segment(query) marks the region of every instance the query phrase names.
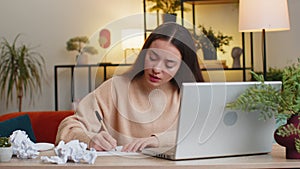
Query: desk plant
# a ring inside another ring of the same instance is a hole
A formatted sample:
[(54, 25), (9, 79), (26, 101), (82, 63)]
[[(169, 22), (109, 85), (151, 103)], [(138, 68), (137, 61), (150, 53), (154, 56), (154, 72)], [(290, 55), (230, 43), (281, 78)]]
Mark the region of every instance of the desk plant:
[[(282, 81), (282, 78), (283, 70), (278, 68), (274, 68), (270, 67), (267, 72), (266, 75), (265, 80), (268, 81)], [(254, 72), (257, 74), (261, 74), (262, 76), (263, 72), (260, 71), (258, 72)], [(255, 80), (252, 76), (251, 80)]]
[(0, 147), (10, 147), (11, 145), (11, 144), (8, 137), (0, 137)]
[(12, 156), (13, 153), (11, 144), (8, 137), (0, 137), (0, 162), (5, 162), (10, 160)]
[(32, 101), (33, 96), (37, 91), (41, 92), (41, 84), (45, 69), (45, 62), (41, 54), (31, 48), (25, 44), (18, 45), (17, 41), (21, 34), (18, 34), (15, 38), (11, 45), (4, 37), (0, 43), (0, 91), (2, 98), (6, 95), (6, 106), (8, 106), (9, 101), (13, 100), (15, 93), (17, 98), (19, 111), (22, 111), (22, 102), (23, 96), (26, 96), (26, 94), (29, 94)]
[(277, 143), (281, 145), (286, 147), (286, 158), (300, 158), (300, 91), (300, 59), (298, 59), (298, 63), (294, 65), (284, 68), (282, 74), (282, 89), (278, 90), (269, 85), (265, 84), (263, 76), (252, 72), (255, 79), (261, 82), (261, 83), (253, 87), (248, 88), (245, 92), (240, 95), (234, 102), (228, 104), (227, 107), (233, 109), (238, 109), (246, 111), (261, 111), (261, 118), (264, 119), (271, 118), (274, 114), (277, 120), (287, 120), (286, 124), (281, 126), (275, 131), (274, 136)]

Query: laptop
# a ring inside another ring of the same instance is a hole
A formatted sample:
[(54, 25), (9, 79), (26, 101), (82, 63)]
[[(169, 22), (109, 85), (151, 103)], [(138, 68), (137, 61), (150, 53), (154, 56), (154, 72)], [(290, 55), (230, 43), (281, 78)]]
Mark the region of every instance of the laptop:
[[(233, 101), (249, 87), (259, 83), (260, 82), (211, 82), (207, 83), (183, 83), (181, 90), (181, 104), (180, 106), (176, 142), (176, 144), (172, 147), (147, 148), (142, 151), (143, 154), (173, 160), (178, 160), (204, 158), (235, 156), (245, 155), (264, 154), (271, 152), (273, 141), (273, 134), (275, 130), (276, 121), (274, 117), (267, 120), (263, 120), (259, 119), (259, 112), (243, 112), (226, 108), (226, 104)], [(281, 81), (275, 81), (273, 82), (264, 82), (280, 89), (281, 87)]]

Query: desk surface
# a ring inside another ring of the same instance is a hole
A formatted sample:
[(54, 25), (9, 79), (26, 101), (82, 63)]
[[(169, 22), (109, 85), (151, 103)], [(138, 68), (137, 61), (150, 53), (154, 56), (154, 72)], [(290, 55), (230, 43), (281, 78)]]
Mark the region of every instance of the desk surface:
[[(186, 169), (219, 168), (226, 168), (230, 169), (237, 168), (300, 168), (300, 160), (293, 160), (285, 158), (285, 148), (278, 145), (274, 145), (271, 154), (257, 155), (234, 157), (218, 158), (206, 159), (190, 160), (174, 161), (166, 160), (142, 155), (134, 156), (129, 156), (125, 157), (121, 156), (111, 156), (97, 157), (95, 164), (88, 164), (68, 162), (67, 164), (60, 165), (54, 164), (50, 164), (42, 163), (39, 157), (35, 159), (28, 159), (24, 160), (18, 159), (14, 157), (10, 162), (4, 163), (0, 163), (0, 169), (9, 169), (16, 168), (29, 169), (40, 168), (44, 169), (51, 168), (78, 168), (83, 169), (87, 168), (108, 169), (135, 169), (139, 168), (148, 169), (152, 168), (159, 169), (171, 169), (182, 168)], [(46, 151), (48, 152), (43, 152), (39, 155), (46, 155), (48, 156), (53, 155), (53, 151)]]

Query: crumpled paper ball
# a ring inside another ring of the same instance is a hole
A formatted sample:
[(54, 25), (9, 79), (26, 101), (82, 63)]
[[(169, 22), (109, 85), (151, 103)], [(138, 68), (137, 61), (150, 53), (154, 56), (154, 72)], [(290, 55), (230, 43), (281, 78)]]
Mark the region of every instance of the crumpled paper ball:
[(18, 159), (19, 158), (24, 159), (33, 158), (37, 158), (39, 154), (38, 150), (35, 146), (35, 142), (34, 144), (29, 138), (25, 131), (17, 130), (10, 135), (10, 140), (12, 144), (13, 150), (13, 155), (16, 155)]
[(79, 140), (73, 140), (65, 144), (65, 142), (64, 141), (60, 141), (58, 145), (54, 148), (55, 154), (58, 156), (53, 156), (49, 157), (45, 156), (41, 156), (41, 160), (44, 162), (49, 163), (64, 164), (69, 160), (71, 160), (77, 163), (81, 162), (85, 162), (91, 164), (93, 164), (95, 161), (97, 157), (96, 150), (92, 148), (89, 150), (87, 150), (87, 144), (86, 144), (83, 142), (79, 142)]

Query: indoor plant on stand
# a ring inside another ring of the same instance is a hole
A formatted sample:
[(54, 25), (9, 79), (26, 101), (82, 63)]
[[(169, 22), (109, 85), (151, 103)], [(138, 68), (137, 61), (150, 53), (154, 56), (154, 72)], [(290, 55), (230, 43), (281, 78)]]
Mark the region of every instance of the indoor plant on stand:
[(217, 58), (217, 50), (218, 50), (224, 54), (226, 52), (223, 47), (224, 46), (228, 46), (231, 40), (232, 42), (233, 38), (232, 36), (225, 35), (222, 33), (221, 32), (215, 33), (211, 27), (208, 28), (208, 29), (202, 25), (199, 25), (199, 30), (201, 31), (199, 35), (196, 33), (193, 34), (194, 40), (195, 40), (195, 44), (197, 49), (202, 49), (205, 61), (206, 60), (216, 60)]
[(87, 64), (87, 56), (83, 56), (87, 53), (88, 54), (94, 55), (98, 53), (97, 49), (92, 46), (88, 46), (86, 45), (90, 42), (89, 41), (88, 37), (84, 36), (76, 36), (78, 37), (74, 37), (68, 40), (66, 44), (67, 44), (66, 49), (69, 51), (75, 51), (77, 52), (76, 57), (76, 62), (79, 64)]
[[(163, 13), (163, 22), (170, 22), (168, 21), (176, 22), (176, 18), (177, 16), (176, 11), (180, 11), (181, 9), (181, 0), (146, 0), (153, 3), (153, 5), (149, 8), (150, 12), (155, 11), (162, 11)], [(185, 11), (188, 9), (184, 9)]]
[(6, 105), (13, 100), (15, 93), (17, 96), (18, 106), (20, 113), (22, 110), (22, 100), (24, 95), (29, 94), (32, 101), (35, 93), (39, 91), (41, 93), (42, 84), (41, 83), (44, 76), (45, 67), (45, 63), (44, 59), (41, 54), (35, 51), (27, 45), (23, 44), (17, 46), (17, 41), (21, 34), (18, 34), (11, 45), (4, 37), (0, 44), (0, 92), (2, 97), (6, 96)]
[(298, 64), (293, 65), (287, 67), (283, 69), (282, 78), (282, 89), (279, 91), (271, 86), (264, 83), (263, 75), (258, 75), (252, 71), (255, 79), (260, 81), (261, 83), (253, 87), (249, 88), (242, 94), (233, 102), (228, 104), (227, 107), (233, 109), (238, 109), (246, 111), (260, 111), (263, 119), (271, 118), (274, 114), (277, 121), (287, 120), (286, 124), (279, 126), (273, 135), (277, 143), (285, 147), (286, 147), (286, 158), (293, 159), (300, 159), (300, 126), (299, 122), (300, 116), (300, 59), (298, 59)]

